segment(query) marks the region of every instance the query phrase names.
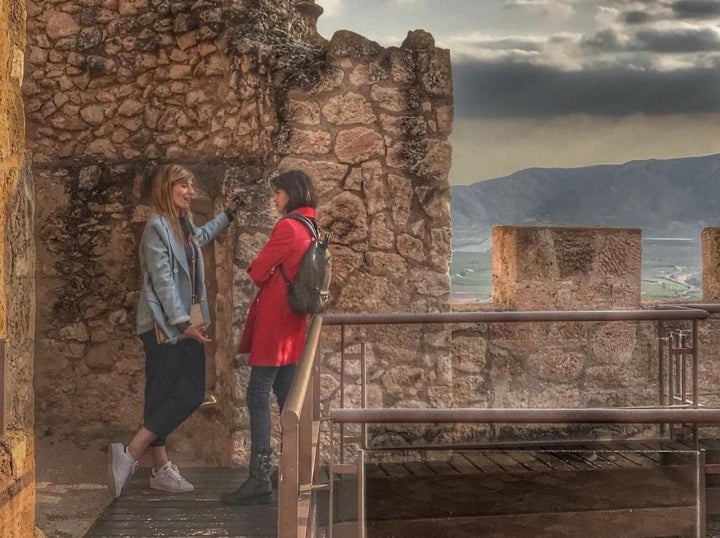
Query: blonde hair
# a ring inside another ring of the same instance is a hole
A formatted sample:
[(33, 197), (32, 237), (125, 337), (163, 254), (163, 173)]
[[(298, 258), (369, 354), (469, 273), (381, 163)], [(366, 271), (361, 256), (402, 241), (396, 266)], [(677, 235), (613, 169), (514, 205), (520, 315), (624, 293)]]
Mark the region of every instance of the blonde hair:
[(156, 172), (153, 179), (151, 195), (151, 202), (155, 210), (160, 214), (168, 219), (178, 239), (184, 242), (184, 237), (179, 218), (181, 216), (186, 217), (191, 223), (191, 216), (189, 211), (181, 213), (172, 200), (172, 189), (175, 184), (181, 182), (193, 181), (194, 179), (192, 172), (182, 166), (175, 164), (161, 165)]

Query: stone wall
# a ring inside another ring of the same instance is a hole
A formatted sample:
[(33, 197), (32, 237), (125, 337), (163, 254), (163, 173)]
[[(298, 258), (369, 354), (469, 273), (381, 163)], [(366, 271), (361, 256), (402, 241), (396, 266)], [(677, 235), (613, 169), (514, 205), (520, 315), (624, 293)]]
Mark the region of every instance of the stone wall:
[(0, 126), (0, 339), (8, 340), (5, 352), (7, 378), (3, 380), (6, 393), (5, 408), (8, 430), (0, 432), (0, 522), (3, 538), (25, 538), (33, 534), (35, 505), (33, 423), (33, 407), (34, 289), (33, 274), (35, 262), (34, 258), (32, 178), (25, 159), (23, 104), (20, 89), (23, 77), (23, 63), (25, 48), (25, 6), (21, 0), (11, 0), (0, 3)]
[(705, 228), (701, 233), (701, 260), (702, 282), (703, 300), (706, 302), (716, 302), (720, 301), (720, 228)]
[[(455, 407), (605, 407), (657, 405), (659, 392), (658, 373), (658, 322), (626, 322), (502, 323), (457, 325), (452, 332), (453, 391)], [(641, 239), (640, 230), (613, 228), (526, 226), (495, 226), (493, 230), (493, 303), (480, 306), (480, 310), (585, 310), (654, 308), (640, 301), (641, 269)], [(699, 364), (701, 401), (708, 406), (718, 405), (716, 389), (720, 376), (717, 318), (699, 322)], [(529, 428), (538, 437), (555, 439), (569, 434), (614, 436), (658, 433), (641, 427), (548, 427)], [(455, 432), (459, 438), (511, 439), (520, 427), (496, 426), (476, 428), (461, 426)], [(711, 239), (712, 229), (703, 231), (703, 260), (718, 259), (718, 242)], [(690, 322), (665, 322), (665, 329), (690, 330)], [(712, 282), (714, 272), (703, 273), (703, 283)], [(717, 299), (705, 296), (706, 303)], [(705, 262), (704, 271), (713, 265)]]
[[(699, 323), (699, 343), (700, 353), (699, 374), (700, 393), (708, 393), (702, 397), (702, 402), (709, 407), (720, 407), (720, 394), (718, 390), (720, 386), (720, 317), (716, 314), (709, 319)], [(720, 302), (720, 238), (720, 229), (712, 227), (703, 229), (701, 233), (701, 247), (703, 303), (711, 304)]]
[(522, 310), (556, 310), (637, 308), (640, 303), (640, 274), (642, 259), (639, 229), (527, 226), (493, 226), (493, 302)]
[(431, 35), (413, 32), (401, 47), (386, 49), (355, 34), (340, 31), (329, 42), (317, 34), (314, 23), (322, 10), (312, 2), (295, 0), (269, 1), (74, 0), (47, 2), (29, 0), (25, 95), (37, 195), (38, 285), (37, 416), (40, 431), (123, 437), (138, 426), (142, 412), (143, 357), (133, 329), (138, 287), (137, 243), (147, 214), (151, 173), (160, 162), (182, 162), (194, 170), (203, 195), (194, 208), (200, 221), (221, 208), (226, 190), (240, 185), (247, 190), (247, 204), (230, 229), (205, 252), (214, 312), (213, 346), (208, 347), (208, 391), (216, 393), (220, 402), (199, 412), (174, 436), (172, 449), (217, 462), (244, 456), (249, 438), (243, 391), (248, 373), (243, 357), (234, 357), (235, 341), (255, 289), (244, 270), (267, 238), (276, 216), (271, 212), (267, 179), (276, 169), (302, 168), (314, 176), (321, 200), (319, 223), (333, 235), (335, 310), (366, 311), (406, 308), (423, 311), (448, 308), (450, 243), (449, 186), (450, 147), (447, 140), (452, 127), (452, 92), (449, 51), (436, 49)]
[[(443, 326), (419, 326), (390, 326), (380, 329), (349, 327), (344, 338), (351, 357), (360, 353), (359, 342), (366, 342), (368, 361), (368, 407), (453, 407), (458, 408), (549, 407), (607, 407), (657, 404), (658, 346), (656, 322), (599, 322), (533, 323), (456, 323), (450, 337)], [(496, 226), (493, 231), (494, 303), (468, 306), (467, 310), (587, 310), (640, 308), (641, 234), (636, 229), (527, 226)], [(645, 431), (643, 427), (537, 427), (489, 425), (457, 425), (451, 430), (455, 441), (476, 441), (482, 439), (509, 439), (520, 430), (536, 438), (556, 438), (569, 435), (634, 435)], [(451, 432), (446, 427), (430, 428), (404, 425), (376, 430), (375, 444), (398, 444), (422, 438), (427, 442), (443, 442)], [(349, 360), (346, 369), (346, 406), (360, 406), (358, 362)], [(334, 375), (324, 378), (324, 390), (336, 390)], [(323, 366), (332, 371), (338, 358), (329, 353)], [(332, 404), (339, 406), (339, 395)]]
[[(483, 404), (489, 407), (569, 407), (574, 408), (654, 405), (657, 401), (657, 339), (655, 322), (579, 322), (575, 323), (528, 323), (490, 324), (484, 329), (466, 328), (454, 333), (455, 364), (462, 368), (474, 367), (480, 391), (485, 397)], [(604, 310), (640, 308), (641, 231), (636, 229), (585, 227), (518, 226), (494, 226), (493, 231), (493, 302), (498, 306), (516, 310)], [(538, 435), (555, 436), (582, 430), (588, 435), (608, 434), (607, 428), (587, 428), (572, 426), (555, 429), (537, 426)], [(509, 437), (518, 427), (494, 426), (489, 429), (499, 438)], [(472, 354), (470, 340), (475, 335), (485, 343), (480, 354)], [(458, 399), (467, 393), (458, 387)]]

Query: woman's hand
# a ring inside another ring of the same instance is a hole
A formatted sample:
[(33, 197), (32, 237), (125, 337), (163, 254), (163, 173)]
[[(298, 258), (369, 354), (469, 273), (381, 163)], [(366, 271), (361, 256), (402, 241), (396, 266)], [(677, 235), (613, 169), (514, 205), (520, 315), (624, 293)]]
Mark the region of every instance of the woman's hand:
[(204, 325), (190, 325), (182, 334), (182, 338), (188, 338), (193, 339), (203, 344), (211, 342), (211, 339), (208, 338), (206, 334)]
[(245, 204), (245, 198), (246, 194), (244, 189), (240, 188), (236, 188), (231, 191), (227, 196), (226, 205), (227, 209), (234, 213), (238, 207)]

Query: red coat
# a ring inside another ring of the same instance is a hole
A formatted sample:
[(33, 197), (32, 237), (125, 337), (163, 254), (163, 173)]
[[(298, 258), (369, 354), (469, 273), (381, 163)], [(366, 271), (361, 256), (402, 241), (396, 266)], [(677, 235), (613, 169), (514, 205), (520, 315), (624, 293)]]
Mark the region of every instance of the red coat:
[[(281, 264), (289, 280), (294, 281), (302, 257), (313, 240), (309, 232), (302, 222), (289, 218), (279, 219), (275, 225), (268, 241), (248, 268), (248, 273), (260, 290), (251, 304), (239, 348), (240, 353), (250, 353), (249, 362), (250, 366), (282, 366), (299, 361), (305, 341), (307, 318), (305, 314), (295, 313), (290, 307), (287, 300), (287, 286), (277, 266)], [(302, 207), (292, 212), (315, 219), (315, 209), (308, 207)]]

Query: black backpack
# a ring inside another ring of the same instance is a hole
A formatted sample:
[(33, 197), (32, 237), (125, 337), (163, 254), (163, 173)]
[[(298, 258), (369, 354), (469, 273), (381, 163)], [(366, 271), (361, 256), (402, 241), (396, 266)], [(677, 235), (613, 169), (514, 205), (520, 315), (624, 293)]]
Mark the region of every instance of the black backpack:
[(329, 301), (329, 287), (331, 275), (331, 256), (328, 250), (330, 234), (325, 234), (324, 239), (320, 239), (319, 231), (311, 219), (295, 213), (290, 213), (284, 218), (290, 218), (302, 222), (311, 234), (313, 241), (302, 257), (295, 281), (291, 283), (280, 264), (279, 268), (288, 289), (288, 301), (290, 306), (295, 312), (307, 314), (315, 314), (325, 309)]

